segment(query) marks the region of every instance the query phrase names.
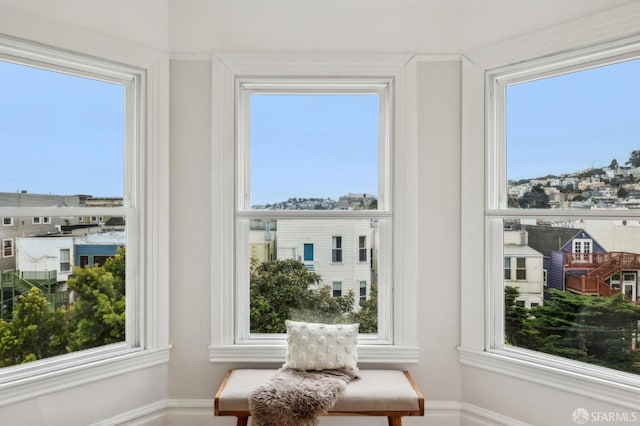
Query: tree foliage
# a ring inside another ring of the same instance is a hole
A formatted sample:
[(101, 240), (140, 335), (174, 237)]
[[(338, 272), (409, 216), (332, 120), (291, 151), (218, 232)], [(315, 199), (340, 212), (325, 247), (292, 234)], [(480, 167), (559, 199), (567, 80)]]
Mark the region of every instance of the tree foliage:
[(526, 192), (519, 201), (519, 207), (524, 208), (549, 208), (549, 198), (541, 184), (539, 184), (532, 187), (530, 191)]
[(70, 309), (70, 321), (69, 325), (71, 338), (70, 349), (75, 351), (123, 341), (125, 337), (125, 310), (126, 306), (125, 293), (125, 271), (126, 257), (124, 248), (119, 248), (115, 256), (106, 261), (104, 267), (96, 267), (74, 268), (73, 277), (68, 280), (69, 289), (75, 291), (76, 299)]
[[(355, 299), (352, 290), (345, 295), (333, 297), (331, 286), (321, 284), (321, 278), (318, 274), (308, 271), (302, 262), (291, 259), (260, 262), (252, 260), (250, 271), (250, 332), (255, 333), (286, 333), (285, 319), (304, 321), (331, 323), (360, 322), (361, 326), (360, 331), (377, 330), (377, 299), (373, 302), (373, 293), (368, 303), (362, 301), (360, 311), (356, 312), (354, 308)], [(373, 315), (375, 322), (370, 319)]]
[(630, 165), (633, 167), (639, 167), (640, 165), (640, 150), (633, 150), (630, 154), (629, 160), (624, 163)]
[(360, 309), (361, 310), (350, 313), (350, 322), (355, 323), (359, 323), (359, 333), (378, 333), (378, 293), (377, 284), (372, 284), (370, 294), (368, 299), (359, 301)]
[(627, 299), (621, 293), (611, 297), (599, 297), (579, 295), (564, 291), (551, 290), (549, 299), (542, 305), (528, 310), (516, 306), (513, 302), (518, 296), (517, 289), (509, 288), (505, 290), (505, 337), (508, 343), (513, 345), (581, 361), (634, 373), (640, 373), (639, 363), (640, 357), (639, 353), (632, 350), (640, 316), (640, 307)]
[(125, 248), (120, 248), (114, 258), (108, 259), (104, 266), (74, 268), (74, 274), (68, 281), (69, 288), (75, 292), (76, 299), (71, 305), (68, 311), (63, 308), (54, 311), (44, 295), (35, 287), (30, 290), (28, 294), (20, 296), (14, 303), (11, 322), (0, 320), (0, 367), (18, 364), (59, 355), (73, 351), (95, 347), (124, 340), (125, 333)]
[(46, 298), (34, 287), (25, 295), (20, 296), (14, 305), (13, 316), (12, 320), (7, 322), (0, 319), (0, 367), (9, 366), (62, 354), (67, 352), (68, 335), (66, 327), (66, 313), (64, 309), (52, 310)]

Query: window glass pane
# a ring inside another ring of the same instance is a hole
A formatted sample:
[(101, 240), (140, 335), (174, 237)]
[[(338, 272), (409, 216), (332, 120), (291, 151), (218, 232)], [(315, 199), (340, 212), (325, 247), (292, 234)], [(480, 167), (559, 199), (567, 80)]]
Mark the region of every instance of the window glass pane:
[[(0, 256), (0, 330), (6, 338), (0, 346), (0, 366), (7, 366), (113, 343), (125, 340), (125, 261), (126, 231), (123, 218), (119, 217), (111, 218), (116, 225), (110, 226), (81, 224), (78, 217), (53, 217), (49, 225), (32, 225), (30, 217), (17, 217), (15, 230), (2, 229), (3, 241), (15, 241), (15, 255), (9, 258)], [(38, 332), (31, 333), (32, 325), (37, 325)], [(103, 258), (100, 263), (93, 261), (99, 257)]]
[[(640, 315), (638, 276), (640, 272), (640, 221), (618, 218), (620, 213), (629, 212), (628, 218), (636, 216), (633, 212), (640, 207), (640, 121), (637, 116), (640, 109), (640, 60), (635, 59), (508, 85), (505, 92), (507, 207), (522, 209), (543, 208), (536, 218), (503, 219), (504, 293), (505, 300), (504, 335), (508, 344), (633, 373), (640, 373), (640, 358), (638, 334)], [(566, 209), (572, 213), (562, 221), (548, 209)], [(507, 272), (506, 257), (515, 259), (515, 281), (513, 274), (514, 260), (510, 263), (511, 271)], [(579, 208), (586, 212), (581, 218), (573, 216)], [(590, 212), (597, 209), (598, 219)]]
[(628, 61), (507, 86), (506, 91), (507, 184), (508, 206), (516, 208), (564, 208), (579, 209), (621, 207), (640, 208), (640, 147), (638, 143), (640, 132), (640, 86), (638, 78), (640, 74), (640, 59)]
[[(3, 244), (3, 255), (0, 259), (0, 334), (6, 337), (0, 345), (0, 366), (7, 366), (118, 342), (125, 340), (125, 259), (126, 233), (124, 217), (109, 217), (104, 224), (88, 224), (80, 222), (79, 217), (50, 217), (50, 223), (33, 224), (31, 217), (14, 217), (15, 226), (0, 228)], [(13, 256), (5, 256), (12, 249)]]
[[(288, 319), (317, 322), (342, 323), (359, 322), (361, 333), (376, 333), (378, 317), (377, 287), (378, 283), (378, 262), (360, 262), (358, 255), (359, 235), (367, 235), (374, 255), (377, 260), (378, 228), (375, 223), (367, 219), (266, 219), (247, 221), (249, 228), (250, 310), (250, 329), (252, 333), (286, 333), (284, 320)], [(342, 254), (342, 262), (337, 264), (333, 261), (337, 244)], [(305, 255), (309, 253), (309, 247), (313, 247), (313, 259), (307, 259)], [(366, 282), (371, 283), (368, 295), (366, 291)], [(337, 239), (336, 233), (344, 234)]]
[(352, 210), (377, 209), (380, 129), (379, 125), (380, 101), (378, 94), (313, 95), (295, 94), (253, 94), (251, 98), (250, 159), (250, 193), (251, 205), (253, 209)]
[[(516, 281), (505, 280), (505, 343), (633, 373), (640, 373), (639, 331), (640, 317), (639, 277), (640, 273), (640, 221), (585, 219), (566, 221), (541, 219), (504, 220), (504, 241), (512, 242), (504, 246), (505, 254), (518, 254), (518, 271), (523, 270), (523, 276)], [(576, 253), (577, 241), (589, 241), (590, 251)], [(544, 270), (548, 271), (546, 285)]]
[(3, 176), (0, 182), (0, 206), (28, 207), (33, 206), (49, 207), (54, 206), (77, 206), (86, 204), (91, 197), (115, 197), (122, 200), (124, 186), (124, 87), (120, 85), (7, 62), (0, 60), (0, 114), (1, 119), (0, 138), (2, 142)]

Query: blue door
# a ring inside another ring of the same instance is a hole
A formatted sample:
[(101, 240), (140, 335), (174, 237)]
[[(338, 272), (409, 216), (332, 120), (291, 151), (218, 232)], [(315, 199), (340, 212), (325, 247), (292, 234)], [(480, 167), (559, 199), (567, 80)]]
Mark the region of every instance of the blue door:
[(314, 245), (310, 243), (305, 243), (303, 253), (304, 251), (303, 257), (304, 255), (304, 261), (313, 261), (314, 259)]

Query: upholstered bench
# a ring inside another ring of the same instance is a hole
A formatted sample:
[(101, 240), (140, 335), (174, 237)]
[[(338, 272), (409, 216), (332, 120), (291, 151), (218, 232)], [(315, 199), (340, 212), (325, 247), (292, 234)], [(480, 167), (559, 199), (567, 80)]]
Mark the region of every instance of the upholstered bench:
[[(333, 407), (326, 415), (333, 416), (387, 416), (389, 426), (402, 426), (402, 416), (424, 416), (424, 397), (407, 371), (395, 370), (364, 370), (359, 371), (360, 378), (349, 383)], [(215, 396), (214, 403), (214, 412), (216, 416), (237, 416), (237, 426), (247, 426), (249, 414), (248, 400), (252, 390), (267, 382), (278, 371), (273, 369), (239, 369), (228, 371)]]

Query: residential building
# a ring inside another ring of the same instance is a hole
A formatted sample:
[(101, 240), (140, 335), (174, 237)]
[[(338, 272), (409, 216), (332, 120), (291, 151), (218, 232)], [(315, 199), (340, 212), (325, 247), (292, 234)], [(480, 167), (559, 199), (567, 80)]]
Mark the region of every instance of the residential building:
[(310, 220), (304, 221), (280, 219), (278, 223), (276, 250), (278, 259), (294, 259), (302, 261), (308, 270), (317, 273), (321, 278), (321, 285), (328, 285), (332, 287), (334, 295), (346, 295), (350, 291), (358, 298), (369, 295), (371, 284), (376, 282), (377, 276), (374, 260), (377, 254), (377, 234), (375, 226), (368, 220)]
[[(536, 226), (526, 226), (530, 246), (544, 253), (544, 268), (547, 272), (547, 288), (551, 289), (571, 291), (580, 294), (607, 296), (622, 292), (632, 301), (638, 301), (638, 273), (640, 269), (640, 250), (635, 249), (636, 243), (631, 234), (617, 241), (615, 236), (620, 234), (611, 229), (620, 226), (607, 221), (583, 221), (575, 228)], [(610, 251), (590, 234), (586, 232), (587, 228), (598, 229), (599, 234), (617, 242), (616, 248)], [(610, 233), (604, 233), (606, 227)]]
[(527, 308), (543, 305), (545, 285), (545, 271), (543, 267), (543, 255), (527, 245), (527, 233), (524, 229), (520, 231), (505, 231), (504, 240), (504, 285), (517, 288), (519, 292), (519, 296), (515, 302)]
[(74, 266), (82, 267), (87, 266), (103, 265), (108, 258), (115, 256), (117, 249), (125, 246), (126, 242), (126, 236), (124, 231), (109, 231), (105, 232), (94, 233), (73, 237), (73, 246), (74, 250), (73, 254), (74, 262)]

